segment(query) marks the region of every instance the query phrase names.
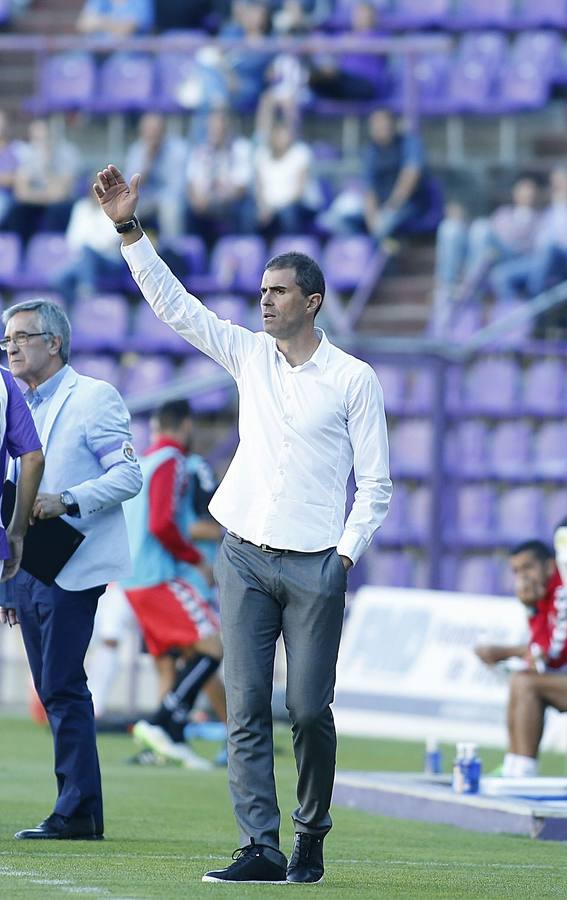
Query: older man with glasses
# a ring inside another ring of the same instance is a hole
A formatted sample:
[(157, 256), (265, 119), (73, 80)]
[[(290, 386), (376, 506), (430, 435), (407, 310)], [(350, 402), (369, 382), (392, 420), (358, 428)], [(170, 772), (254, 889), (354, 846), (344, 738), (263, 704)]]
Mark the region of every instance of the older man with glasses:
[(85, 537), (50, 584), (22, 569), (7, 585), (0, 601), (0, 621), (19, 622), (37, 692), (46, 710), (53, 735), (58, 794), (53, 813), (39, 825), (16, 833), (18, 839), (101, 839), (103, 835), (102, 791), (92, 702), (84, 669), (84, 658), (91, 638), (98, 599), (108, 582), (118, 580), (129, 573), (128, 539), (121, 504), (138, 493), (143, 479), (132, 445), (127, 408), (115, 388), (102, 381), (77, 374), (68, 363), (70, 348), (70, 324), (64, 311), (55, 303), (40, 299), (14, 305), (4, 312), (5, 336), (0, 345), (7, 352), (10, 371), (28, 386), (25, 396), (45, 452), (45, 470), (31, 515), (37, 520), (62, 516)]

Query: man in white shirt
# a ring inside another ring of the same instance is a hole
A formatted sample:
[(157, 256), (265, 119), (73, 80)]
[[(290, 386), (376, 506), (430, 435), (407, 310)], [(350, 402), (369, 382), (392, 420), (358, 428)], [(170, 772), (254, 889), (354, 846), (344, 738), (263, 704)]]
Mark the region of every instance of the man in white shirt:
[[(216, 568), (220, 591), (229, 726), (229, 778), (234, 809), (244, 845), (229, 867), (203, 875), (203, 881), (223, 882), (316, 883), (323, 878), (322, 840), (332, 825), (329, 812), (335, 767), (336, 738), (331, 708), (348, 570), (363, 553), (386, 514), (391, 493), (386, 426), (381, 388), (371, 367), (334, 347), (314, 324), (326, 287), (318, 264), (302, 254), (290, 253), (271, 259), (264, 272), (261, 289), (262, 332), (256, 333), (219, 319), (177, 281), (143, 234), (135, 217), (139, 180), (135, 175), (128, 186), (118, 168), (110, 166), (98, 174), (94, 188), (103, 209), (123, 235), (123, 253), (144, 296), (161, 319), (228, 370), (236, 380), (240, 396), (240, 444), (227, 473), (209, 506), (212, 514), (227, 530)], [(288, 671), (286, 701), (290, 714), (298, 773), (298, 808), (294, 811), (295, 845), (289, 865), (279, 849), (279, 814), (274, 781), (271, 700), (275, 644), (281, 633), (285, 641)], [(344, 524), (347, 479), (354, 463), (357, 490), (352, 511)]]

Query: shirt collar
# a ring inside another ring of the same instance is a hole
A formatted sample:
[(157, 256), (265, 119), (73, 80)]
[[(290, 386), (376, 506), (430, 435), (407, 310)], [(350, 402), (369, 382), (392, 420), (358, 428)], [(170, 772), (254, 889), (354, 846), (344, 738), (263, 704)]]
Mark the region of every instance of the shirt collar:
[(39, 395), (41, 401), (45, 401), (51, 398), (59, 386), (66, 374), (69, 368), (69, 367), (66, 363), (62, 368), (44, 382), (39, 385), (33, 391), (30, 387), (25, 393), (25, 397), (28, 401), (33, 395)]
[(171, 437), (167, 436), (162, 436), (154, 441), (150, 447), (146, 451), (145, 455), (147, 455), (165, 447), (173, 447), (179, 450), (185, 456), (188, 450), (182, 444)]
[[(325, 370), (328, 360), (331, 345), (324, 331), (320, 327), (315, 327), (315, 332), (319, 338), (319, 343), (316, 349), (310, 358), (304, 363), (298, 366), (292, 367), (299, 370), (313, 363), (322, 373)], [(274, 339), (274, 352), (276, 356), (280, 356), (289, 366), (282, 353), (278, 350), (276, 340)]]

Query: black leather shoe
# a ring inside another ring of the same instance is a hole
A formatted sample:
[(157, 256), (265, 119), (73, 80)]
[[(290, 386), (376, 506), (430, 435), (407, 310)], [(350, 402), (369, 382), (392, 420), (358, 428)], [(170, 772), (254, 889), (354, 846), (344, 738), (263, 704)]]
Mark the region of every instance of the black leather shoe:
[(322, 881), (324, 875), (323, 852), (323, 838), (305, 833), (296, 833), (293, 851), (287, 869), (287, 882), (316, 884)]
[(96, 829), (93, 815), (67, 817), (53, 812), (44, 821), (34, 828), (18, 831), (14, 837), (18, 839), (49, 839), (54, 840), (58, 839), (81, 840), (103, 840), (103, 832)]
[(232, 856), (234, 862), (226, 868), (219, 870), (207, 872), (202, 878), (203, 882), (261, 883), (270, 884), (286, 884), (286, 857), (274, 848), (256, 844), (252, 837), (250, 844), (235, 851)]

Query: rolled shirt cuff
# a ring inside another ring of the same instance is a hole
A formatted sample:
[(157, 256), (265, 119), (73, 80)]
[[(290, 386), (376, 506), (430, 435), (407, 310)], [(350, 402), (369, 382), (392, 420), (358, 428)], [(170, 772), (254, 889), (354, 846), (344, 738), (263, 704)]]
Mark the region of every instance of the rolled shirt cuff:
[(338, 543), (336, 548), (339, 555), (348, 557), (355, 565), (366, 549), (367, 545), (365, 540), (360, 535), (353, 531), (346, 530), (343, 534)]

